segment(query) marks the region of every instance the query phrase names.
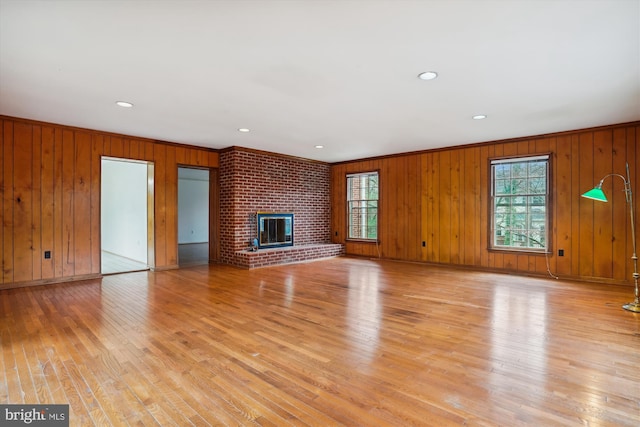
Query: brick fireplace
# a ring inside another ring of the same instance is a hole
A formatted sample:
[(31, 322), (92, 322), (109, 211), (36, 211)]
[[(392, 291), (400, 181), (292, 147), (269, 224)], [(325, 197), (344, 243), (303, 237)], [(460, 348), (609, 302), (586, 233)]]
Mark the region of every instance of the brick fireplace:
[[(249, 268), (303, 261), (344, 254), (344, 245), (330, 243), (330, 181), (329, 164), (237, 147), (233, 147), (220, 152), (220, 214), (221, 232), (220, 237), (221, 261), (228, 264)], [(293, 246), (259, 249), (254, 252), (248, 250), (253, 239), (257, 238), (257, 212), (287, 212), (294, 215)]]

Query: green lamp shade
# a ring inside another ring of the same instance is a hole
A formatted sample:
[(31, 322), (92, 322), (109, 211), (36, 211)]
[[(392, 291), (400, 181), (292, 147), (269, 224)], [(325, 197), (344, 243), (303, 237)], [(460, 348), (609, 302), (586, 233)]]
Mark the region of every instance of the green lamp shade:
[(582, 197), (598, 201), (606, 202), (608, 201), (604, 193), (601, 188), (601, 185), (598, 185), (598, 186), (582, 194)]

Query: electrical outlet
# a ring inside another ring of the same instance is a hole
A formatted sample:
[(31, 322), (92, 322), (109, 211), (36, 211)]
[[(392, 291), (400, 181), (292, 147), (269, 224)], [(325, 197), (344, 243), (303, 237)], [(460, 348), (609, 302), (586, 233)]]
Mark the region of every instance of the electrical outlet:
[(51, 257), (51, 251), (47, 250), (48, 251), (44, 251), (44, 259), (50, 259)]
[(564, 249), (559, 249), (558, 252), (558, 256), (562, 257), (563, 255), (564, 257)]

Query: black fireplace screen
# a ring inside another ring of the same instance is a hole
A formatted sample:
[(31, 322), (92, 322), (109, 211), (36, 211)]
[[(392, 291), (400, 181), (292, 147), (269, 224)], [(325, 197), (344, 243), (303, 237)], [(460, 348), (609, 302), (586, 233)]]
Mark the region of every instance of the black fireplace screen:
[(288, 246), (293, 246), (293, 214), (269, 213), (257, 213), (258, 237), (258, 246), (262, 248)]

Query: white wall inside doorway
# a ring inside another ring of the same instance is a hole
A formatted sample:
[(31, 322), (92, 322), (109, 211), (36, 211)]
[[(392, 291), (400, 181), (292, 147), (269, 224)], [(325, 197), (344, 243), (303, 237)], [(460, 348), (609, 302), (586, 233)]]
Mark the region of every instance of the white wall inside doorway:
[(206, 243), (209, 239), (209, 171), (200, 169), (184, 168), (180, 167), (178, 171), (178, 244), (195, 243)]
[(147, 216), (147, 164), (142, 162), (122, 161), (102, 158), (101, 204), (101, 242), (102, 250), (144, 263), (148, 263)]

